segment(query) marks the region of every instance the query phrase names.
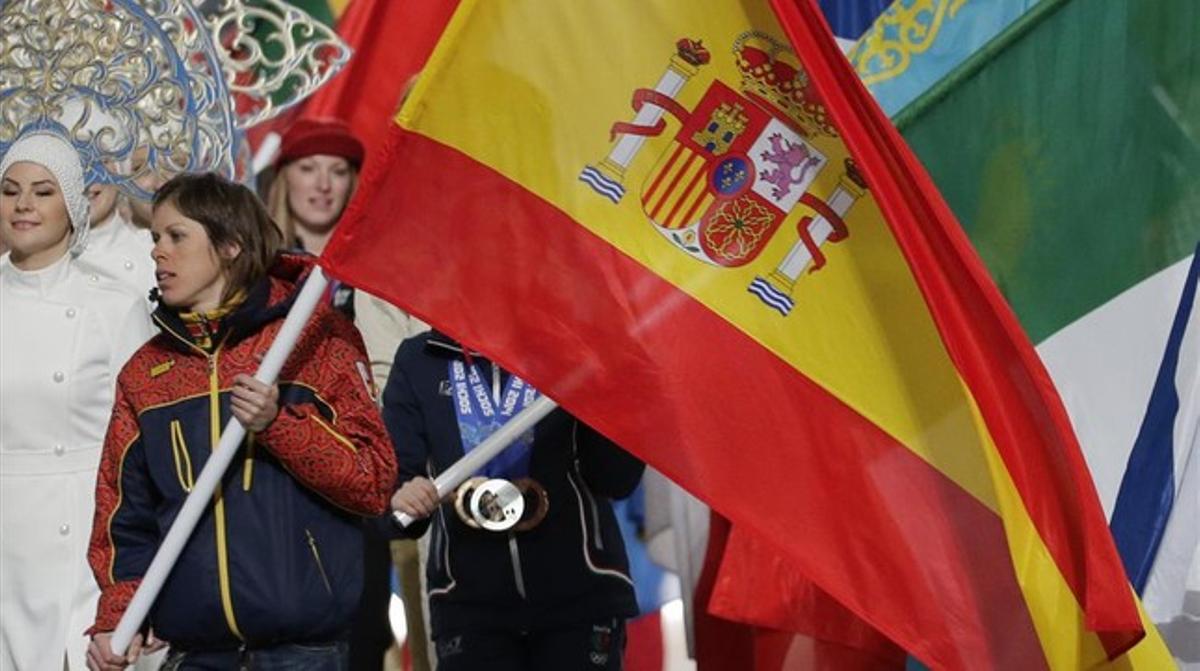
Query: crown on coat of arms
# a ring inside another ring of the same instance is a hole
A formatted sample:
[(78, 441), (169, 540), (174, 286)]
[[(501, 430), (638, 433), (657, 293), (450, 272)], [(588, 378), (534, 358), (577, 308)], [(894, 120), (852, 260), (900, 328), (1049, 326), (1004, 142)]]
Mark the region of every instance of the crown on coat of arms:
[(754, 96), (778, 112), (784, 119), (789, 120), (801, 134), (809, 137), (820, 134), (832, 136), (838, 135), (829, 119), (825, 108), (811, 88), (809, 79), (791, 48), (759, 30), (742, 34), (734, 43), (733, 50), (741, 77), (741, 88), (744, 93)]
[(688, 63), (694, 66), (698, 66), (706, 64), (710, 61), (711, 56), (707, 48), (703, 46), (702, 40), (693, 40), (686, 38), (682, 38), (676, 42), (676, 47), (678, 56)]

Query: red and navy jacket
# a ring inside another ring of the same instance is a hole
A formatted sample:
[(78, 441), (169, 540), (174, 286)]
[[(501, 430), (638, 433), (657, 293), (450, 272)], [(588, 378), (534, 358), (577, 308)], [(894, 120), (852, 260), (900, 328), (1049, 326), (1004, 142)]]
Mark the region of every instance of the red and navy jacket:
[[(360, 335), (350, 322), (324, 304), (317, 308), (278, 378), (280, 413), (264, 431), (247, 436), (151, 610), (149, 625), (176, 649), (216, 650), (294, 642), (323, 642), (338, 638), (349, 625), (362, 591), (362, 517), (385, 512), (396, 477), (395, 455), (371, 396), (369, 372)], [(99, 468), (89, 561), (102, 591), (93, 632), (113, 630), (231, 416), (230, 389), (236, 374), (253, 374), (277, 333), (303, 279), (311, 268), (311, 258), (281, 254), (267, 277), (251, 289), (242, 305), (219, 322), (210, 351), (199, 346), (177, 313), (161, 305), (153, 317), (162, 331), (135, 353), (120, 373), (114, 409)]]

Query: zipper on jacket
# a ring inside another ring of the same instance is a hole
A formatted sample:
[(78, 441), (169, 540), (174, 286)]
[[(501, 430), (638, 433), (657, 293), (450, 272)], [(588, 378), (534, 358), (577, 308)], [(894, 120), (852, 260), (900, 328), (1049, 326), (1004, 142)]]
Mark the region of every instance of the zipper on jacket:
[[(214, 494), (214, 514), (219, 590), (227, 626), (236, 637), (244, 641), (244, 637), (237, 622), (233, 608), (228, 562), (225, 511), (222, 487), (219, 484)], [(210, 452), (218, 446), (221, 433), (220, 416), (220, 384), (218, 372), (219, 354), (224, 342), (220, 343), (211, 354), (178, 333), (156, 315), (152, 315), (152, 320), (165, 331), (190, 348), (206, 358), (209, 381), (210, 425)]]
[(170, 423), (170, 429), (171, 443), (177, 477), (183, 490), (190, 493), (194, 485), (194, 479), (193, 470), (182, 429), (180, 420), (174, 418)]
[[(579, 423), (576, 419), (572, 426), (572, 449), (574, 472), (578, 479), (578, 488), (584, 495), (589, 505), (593, 526), (592, 530), (593, 544), (599, 551), (604, 549), (600, 526), (599, 512), (598, 507), (582, 474), (581, 462), (577, 443)], [(567, 477), (571, 477), (570, 472)]]
[(518, 593), (522, 599), (527, 599), (520, 556), (519, 548), (517, 539), (515, 533), (509, 533), (508, 543), (514, 576), (515, 583)]
[(332, 426), (316, 414), (311, 414), (309, 418), (334, 438), (338, 443), (346, 448), (352, 453), (358, 453), (358, 448), (351, 440), (339, 432)]
[(621, 570), (599, 567), (593, 561), (590, 554), (586, 528), (588, 522), (584, 502), (584, 489), (577, 482), (574, 474), (568, 469), (567, 480), (574, 492), (578, 507), (580, 524), (585, 528), (580, 537), (582, 556), (585, 563), (591, 572), (600, 575), (604, 575), (618, 578), (632, 587), (633, 583), (629, 575)]
[(333, 592), (332, 587), (321, 558), (315, 538), (308, 529), (305, 529), (305, 533), (309, 547), (316, 564), (317, 568), (328, 593), (332, 596)]
[[(239, 638), (244, 640), (233, 609), (228, 554), (225, 511), (223, 489), (219, 484), (214, 494), (214, 513), (218, 575), (219, 587), (222, 605), (227, 624), (233, 634)], [(220, 419), (220, 384), (218, 372), (219, 345), (211, 355), (207, 355), (209, 376), (210, 434), (211, 439), (210, 450), (215, 450), (219, 444), (221, 432)]]
[[(604, 548), (600, 527), (599, 511), (595, 500), (580, 473), (578, 461), (573, 473), (568, 473), (568, 477), (581, 493), (583, 500), (587, 501), (589, 514), (588, 518), (591, 522), (591, 545), (598, 550), (603, 550)], [(589, 530), (585, 528), (584, 533), (586, 538)]]
[(251, 490), (253, 474), (255, 450), (256, 445), (254, 432), (247, 432), (247, 445), (243, 468), (243, 490), (247, 492)]

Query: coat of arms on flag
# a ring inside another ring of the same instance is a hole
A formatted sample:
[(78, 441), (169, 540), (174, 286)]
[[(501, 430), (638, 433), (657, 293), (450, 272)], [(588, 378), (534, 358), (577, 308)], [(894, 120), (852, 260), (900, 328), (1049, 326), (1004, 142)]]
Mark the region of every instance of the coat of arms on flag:
[(821, 245), (843, 241), (851, 234), (842, 219), (867, 188), (851, 159), (836, 165), (842, 172), (833, 191), (822, 194), (812, 188), (817, 176), (832, 164), (814, 141), (821, 137), (837, 138), (823, 106), (808, 85), (808, 78), (791, 49), (762, 31), (749, 31), (736, 38), (731, 51), (741, 78), (738, 91), (714, 79), (690, 113), (675, 98), (712, 56), (698, 40), (681, 39), (655, 89), (637, 89), (633, 95), (634, 121), (615, 123), (612, 128), (613, 145), (607, 157), (582, 171), (580, 180), (616, 204), (622, 200), (629, 169), (648, 137), (660, 136), (666, 128), (665, 113), (676, 117), (682, 125), (643, 180), (640, 195), (642, 209), (654, 228), (684, 252), (704, 263), (731, 268), (754, 263), (775, 233), (792, 230), (797, 240), (782, 258), (764, 261), (763, 274), (753, 280), (747, 290), (786, 317), (794, 306), (792, 292), (803, 273), (817, 271), (827, 263)]

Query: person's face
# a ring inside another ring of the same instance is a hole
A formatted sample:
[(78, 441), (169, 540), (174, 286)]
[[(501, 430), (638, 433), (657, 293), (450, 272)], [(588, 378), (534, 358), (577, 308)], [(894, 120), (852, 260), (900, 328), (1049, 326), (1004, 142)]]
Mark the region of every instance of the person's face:
[(314, 155), (296, 160), (284, 167), (283, 172), (287, 189), (289, 210), (293, 218), (304, 227), (316, 230), (327, 229), (335, 224), (348, 200), (354, 179), (354, 173), (351, 164), (344, 158), (327, 155)]
[(151, 229), (154, 245), (152, 256), (155, 262), (157, 283), (162, 301), (167, 305), (189, 311), (208, 311), (218, 307), (228, 279), (228, 272), (220, 261), (234, 259), (241, 250), (236, 244), (219, 251), (213, 246), (205, 226), (179, 212), (172, 202), (164, 202), (154, 208)]
[[(153, 194), (165, 181), (159, 173), (147, 169), (144, 174), (138, 175), (145, 167), (148, 156), (148, 151), (144, 146), (136, 149), (131, 157), (132, 173), (139, 176), (132, 179), (137, 186)], [(153, 215), (152, 202), (131, 196), (128, 198), (132, 222), (136, 226), (140, 228), (150, 228)]]
[(0, 235), (5, 245), (11, 249), (13, 261), (20, 266), (32, 269), (44, 267), (61, 257), (69, 249), (71, 226), (65, 198), (54, 175), (43, 166), (29, 162), (16, 162), (5, 172), (0, 187)]
[(92, 185), (86, 190), (90, 205), (90, 212), (89, 217), (92, 227), (101, 226), (108, 222), (116, 209), (118, 192), (118, 188), (114, 185)]

